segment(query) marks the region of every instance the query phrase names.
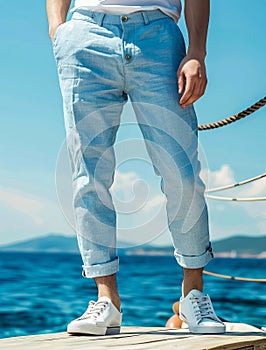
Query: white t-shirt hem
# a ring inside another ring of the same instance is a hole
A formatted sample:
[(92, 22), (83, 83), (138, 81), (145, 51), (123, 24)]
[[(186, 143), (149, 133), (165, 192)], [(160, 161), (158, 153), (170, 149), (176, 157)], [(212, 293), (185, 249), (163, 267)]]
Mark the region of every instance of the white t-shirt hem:
[[(180, 17), (181, 7), (181, 3), (179, 8), (175, 7), (169, 7), (157, 5), (155, 0), (155, 5), (149, 5), (145, 6), (139, 5), (105, 5), (101, 4), (95, 5), (84, 5), (84, 1), (76, 0), (75, 7), (70, 11), (73, 12), (80, 8), (98, 12), (101, 12), (109, 14), (114, 14), (123, 15), (141, 11), (160, 10), (168, 16), (170, 17), (177, 23)], [(168, 0), (164, 0), (166, 4)], [(119, 3), (119, 0), (116, 1)]]

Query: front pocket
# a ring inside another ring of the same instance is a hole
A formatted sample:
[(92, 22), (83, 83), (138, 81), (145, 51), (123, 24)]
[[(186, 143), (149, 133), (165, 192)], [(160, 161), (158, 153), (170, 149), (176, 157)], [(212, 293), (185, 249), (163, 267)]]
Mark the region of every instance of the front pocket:
[(67, 23), (66, 22), (59, 24), (59, 25), (56, 29), (54, 33), (54, 38), (53, 43), (54, 45), (57, 39), (57, 36), (60, 30), (64, 25), (65, 24)]

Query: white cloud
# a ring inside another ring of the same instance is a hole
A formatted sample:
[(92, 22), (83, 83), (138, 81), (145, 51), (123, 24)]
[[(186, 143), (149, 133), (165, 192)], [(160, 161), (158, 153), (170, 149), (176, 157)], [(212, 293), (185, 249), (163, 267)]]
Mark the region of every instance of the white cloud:
[[(111, 191), (116, 208), (121, 212), (125, 212), (127, 213), (138, 210), (142, 210), (146, 213), (152, 211), (157, 208), (161, 207), (165, 202), (165, 198), (164, 194), (160, 192), (159, 194), (155, 193), (154, 189), (152, 189), (149, 183), (143, 179), (139, 177), (138, 173), (133, 172), (123, 173), (116, 171), (113, 186), (111, 187)], [(122, 201), (119, 199), (122, 198)]]
[(165, 197), (162, 193), (159, 186), (153, 186), (146, 180), (142, 178), (135, 172), (127, 172), (123, 173), (116, 171), (113, 185), (111, 191), (115, 207), (118, 214), (118, 238), (123, 241), (132, 242), (136, 244), (141, 244), (152, 241), (168, 229), (165, 207)]
[[(1, 243), (6, 243), (31, 237), (49, 232), (63, 232), (67, 234), (73, 234), (73, 226), (71, 196), (71, 182), (69, 178), (66, 183), (61, 176), (56, 183), (60, 183), (59, 197), (64, 217), (62, 214), (54, 192), (54, 198), (50, 195), (38, 194), (33, 189), (21, 190), (22, 186), (18, 187), (12, 186), (0, 190), (0, 202), (1, 238)], [(111, 190), (118, 216), (118, 237), (123, 241), (133, 242), (141, 244), (152, 241), (159, 236), (158, 242), (164, 242), (170, 239), (165, 208), (166, 199), (160, 188), (159, 181), (155, 184), (147, 175), (145, 179), (133, 171), (125, 172), (116, 171), (114, 183)], [(266, 202), (238, 203), (220, 202), (209, 199), (208, 204), (210, 211), (212, 238), (216, 239), (235, 234), (264, 234), (266, 230)], [(262, 179), (253, 183), (224, 192), (220, 192), (217, 194), (237, 197), (264, 196), (266, 192), (266, 179)], [(236, 182), (233, 170), (227, 165), (222, 165), (220, 169), (213, 171), (203, 171), (203, 175), (207, 176), (211, 187), (218, 187)], [(163, 231), (168, 233), (162, 236)]]
[(159, 194), (155, 196), (148, 201), (147, 202), (143, 208), (145, 212), (148, 212), (155, 209), (156, 208), (160, 207), (165, 204), (166, 200), (166, 198), (163, 194)]
[(266, 196), (266, 177), (261, 179), (260, 179), (250, 184), (247, 184), (243, 186), (240, 192), (240, 195), (244, 197), (262, 197)]
[[(250, 184), (244, 185), (238, 193), (238, 197), (243, 198), (247, 198), (266, 197), (266, 178), (262, 178), (262, 179), (256, 181)], [(266, 219), (266, 201), (256, 201), (252, 202), (242, 203), (243, 208), (250, 217), (258, 219)], [(265, 223), (256, 222), (256, 226), (261, 230), (261, 227), (265, 226)], [(266, 232), (266, 229), (263, 231)]]
[[(236, 182), (233, 170), (231, 169), (229, 165), (223, 164), (219, 170), (213, 171), (206, 169), (202, 169), (201, 175), (206, 184), (208, 183), (210, 189), (216, 187), (220, 187), (232, 184), (245, 180), (246, 179), (238, 179)], [(236, 187), (228, 190), (220, 193), (231, 193), (237, 194), (237, 197), (246, 197), (244, 198), (253, 197), (261, 197), (266, 196), (266, 177), (265, 177), (249, 184), (246, 184), (240, 187)], [(231, 197), (230, 195), (226, 195), (227, 196)]]
[(110, 190), (111, 193), (114, 201), (117, 206), (122, 205), (126, 203), (128, 205), (132, 204), (132, 201), (139, 200), (139, 197), (141, 194), (139, 190), (139, 185), (141, 180), (137, 173), (133, 172), (121, 173), (123, 172), (116, 171), (115, 174), (114, 178), (114, 182)]
[(29, 195), (15, 192), (11, 190), (0, 190), (0, 201), (1, 201), (10, 207), (28, 216), (38, 225), (44, 224), (43, 223), (43, 219), (41, 215), (41, 213), (43, 209), (43, 203), (39, 200), (35, 198), (30, 197)]
[[(140, 195), (144, 193), (137, 185), (142, 179), (135, 172), (121, 173), (116, 171), (116, 182), (113, 186), (114, 193), (119, 191), (124, 193), (124, 198), (131, 196), (132, 204), (131, 202), (124, 203), (124, 207), (119, 208), (121, 213), (129, 212), (129, 208), (133, 209), (132, 203), (138, 204), (138, 216), (132, 216), (132, 221), (128, 216), (125, 221), (121, 220), (122, 225), (120, 237), (127, 238), (127, 234), (122, 230), (126, 227), (130, 232), (133, 227), (135, 241), (145, 241), (148, 237), (152, 238), (152, 232), (163, 232), (167, 228), (166, 217), (163, 210), (166, 200), (165, 196), (158, 190), (151, 190), (148, 197), (145, 191), (146, 198)], [(265, 226), (266, 211), (265, 202), (232, 203), (209, 200), (209, 209), (219, 222), (219, 225), (213, 223), (211, 219), (212, 232), (215, 239), (230, 236), (234, 234), (251, 234), (253, 233), (262, 234)], [(208, 177), (211, 188), (236, 183), (234, 173), (229, 165), (223, 164), (220, 169), (213, 171), (204, 171), (203, 175)], [(251, 184), (233, 189), (218, 193), (219, 196), (226, 196), (231, 197), (242, 196), (261, 196), (266, 189), (266, 180), (260, 180)], [(141, 229), (147, 222), (151, 223), (148, 227), (144, 226), (146, 230)], [(230, 217), (230, 224), (227, 220), (223, 223), (225, 217)], [(135, 182), (135, 191), (131, 191)], [(128, 240), (130, 240), (130, 236), (128, 231)], [(132, 200), (132, 194), (136, 195)], [(139, 197), (139, 202), (135, 197)]]
[(126, 190), (126, 191), (131, 188), (132, 188), (132, 184), (136, 181), (140, 179), (140, 178), (137, 173), (133, 172), (121, 173), (123, 172), (115, 171), (114, 183), (113, 184), (111, 188), (112, 192), (115, 192), (119, 190)]
[(233, 172), (229, 165), (223, 164), (220, 169), (215, 171), (212, 171), (208, 169), (203, 169), (201, 172), (201, 176), (207, 187), (210, 188), (228, 185), (234, 183), (235, 181)]
[(16, 188), (7, 188), (3, 189), (0, 189), (0, 219), (1, 225), (0, 234), (1, 238), (0, 243), (4, 244), (19, 240), (30, 238), (45, 234), (49, 232), (62, 232), (66, 234), (73, 234), (73, 230), (69, 224), (66, 221), (60, 210), (56, 197), (50, 199), (27, 192), (24, 192)]
[[(266, 230), (266, 225), (265, 221), (266, 217), (266, 201), (250, 202), (223, 202), (210, 199), (208, 200), (210, 212), (218, 214), (220, 210), (221, 215), (230, 216), (235, 215), (235, 222), (232, 227), (226, 226), (226, 222), (219, 227), (215, 226), (214, 232), (219, 238), (224, 235), (229, 236), (234, 233), (249, 234), (265, 234)], [(224, 191), (217, 192), (217, 195), (223, 197), (243, 198), (260, 197), (266, 197), (266, 177), (251, 183)], [(209, 171), (203, 170), (203, 177), (208, 176), (209, 184), (209, 188), (213, 188), (235, 183), (239, 181), (245, 180), (245, 178), (239, 179), (236, 182), (233, 170), (227, 165), (223, 165), (219, 170), (213, 171)], [(215, 191), (213, 194), (216, 195)]]

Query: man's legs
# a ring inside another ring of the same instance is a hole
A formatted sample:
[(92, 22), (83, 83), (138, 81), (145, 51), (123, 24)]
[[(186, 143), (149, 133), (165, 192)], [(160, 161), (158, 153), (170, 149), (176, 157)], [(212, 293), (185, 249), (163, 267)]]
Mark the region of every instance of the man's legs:
[[(130, 31), (124, 31), (124, 39), (135, 43), (136, 49), (132, 51), (132, 60), (125, 66), (126, 90), (130, 97), (142, 133), (144, 138), (146, 147), (152, 161), (156, 174), (161, 176), (161, 188), (167, 199), (166, 205), (169, 227), (172, 237), (175, 250), (175, 256), (179, 264), (186, 269), (197, 269), (197, 271), (184, 271), (185, 282), (183, 287), (186, 291), (193, 284), (192, 279), (197, 276), (197, 286), (201, 289), (201, 270), (212, 257), (209, 239), (208, 216), (204, 195), (205, 187), (199, 175), (201, 169), (198, 154), (197, 119), (192, 105), (184, 109), (179, 104), (180, 95), (177, 90), (177, 72), (179, 64), (185, 54), (185, 49), (182, 35), (178, 27), (169, 17), (157, 22), (148, 22), (142, 27), (136, 27), (134, 34)], [(193, 273), (194, 277), (190, 277)]]
[(120, 60), (115, 51), (120, 49), (119, 29), (114, 28), (110, 30), (104, 29), (84, 14), (75, 13), (73, 19), (60, 27), (55, 36), (54, 51), (58, 66), (60, 82), (64, 105), (64, 113), (67, 144), (72, 171), (74, 211), (78, 241), (83, 263), (83, 276), (94, 279), (98, 289), (98, 301), (90, 304), (84, 315), (69, 324), (68, 329), (69, 333), (106, 334), (119, 332), (121, 322), (120, 303), (116, 281), (116, 273), (118, 269), (118, 258), (116, 252), (116, 215), (110, 191), (114, 179), (115, 163), (115, 156), (113, 147), (119, 125), (123, 106), (127, 98), (123, 90), (123, 76), (120, 65)]
[[(204, 196), (205, 187), (199, 175), (201, 167), (198, 157), (197, 119), (192, 105), (184, 109), (179, 104), (180, 96), (177, 90), (177, 79), (176, 75), (179, 64), (185, 54), (183, 38), (178, 28), (171, 19), (150, 23), (147, 17), (144, 28), (137, 28), (133, 36), (130, 31), (124, 33), (124, 39), (135, 43), (136, 48), (130, 52), (131, 60), (125, 68), (125, 73), (127, 88), (141, 130), (145, 141), (146, 147), (152, 161), (156, 174), (161, 176), (161, 188), (167, 199), (166, 205), (169, 229), (171, 233), (177, 261), (183, 268), (184, 275), (183, 288), (183, 296), (180, 302), (182, 319), (187, 322), (191, 331), (197, 333), (219, 333), (224, 332), (224, 326), (215, 314), (209, 297), (202, 293), (203, 288), (202, 269), (212, 259), (212, 254), (209, 239), (208, 216), (207, 208)], [(153, 236), (157, 236), (159, 232), (155, 232)]]
[[(162, 177), (161, 183), (161, 187), (167, 199), (166, 207), (167, 211), (169, 228), (172, 236), (177, 261), (183, 268), (184, 277), (183, 286), (183, 296), (186, 296), (192, 289), (203, 290), (202, 269), (212, 257), (209, 240), (207, 207), (204, 198), (204, 186), (199, 176), (200, 166), (197, 156), (197, 137), (193, 130), (187, 125), (190, 118), (188, 114), (186, 121), (177, 114), (173, 114), (172, 110), (166, 110), (153, 104), (139, 102), (133, 102), (133, 106), (135, 110), (145, 141), (147, 149), (151, 158), (156, 173)], [(135, 93), (129, 95), (134, 101)], [(159, 232), (155, 232), (153, 236), (157, 236)], [(163, 90), (159, 93), (163, 96)], [(161, 100), (157, 95), (157, 101)]]
[(193, 269), (191, 269), (183, 268), (183, 274), (184, 276), (182, 286), (182, 293), (183, 297), (186, 297), (189, 293), (190, 291), (194, 289), (198, 290), (202, 292), (203, 290), (203, 281), (202, 274), (203, 268)]
[[(58, 63), (61, 89), (63, 93), (68, 146), (73, 174), (74, 204), (79, 245), (83, 260), (83, 272), (85, 277), (94, 277), (99, 291), (99, 301), (91, 304), (83, 316), (69, 325), (71, 333), (82, 333), (105, 334), (118, 331), (121, 323), (121, 315), (117, 310), (119, 303), (115, 275), (118, 268), (118, 260), (116, 256), (115, 213), (109, 190), (112, 184), (115, 164), (113, 146), (125, 95), (123, 91), (130, 94), (147, 146), (155, 168), (162, 177), (162, 189), (167, 198), (167, 214), (175, 248), (175, 255), (180, 265), (187, 269), (194, 269), (194, 272), (184, 271), (184, 290), (192, 288), (194, 276), (201, 281), (201, 269), (210, 259), (207, 219), (207, 210), (203, 195), (204, 187), (198, 175), (200, 167), (197, 157), (197, 124), (193, 109), (189, 107), (184, 112), (177, 101), (177, 87), (175, 74), (183, 54), (181, 34), (171, 19), (166, 23), (154, 23), (155, 27), (148, 27), (150, 16), (144, 15), (146, 27), (142, 29), (141, 40), (135, 50), (135, 54), (140, 50), (140, 61), (128, 54), (121, 70), (121, 48), (128, 49), (125, 41), (121, 47), (121, 38), (132, 46), (138, 34), (139, 22), (136, 27), (128, 27), (126, 23), (122, 34), (121, 27), (103, 28), (79, 19), (78, 30), (73, 21), (62, 26), (55, 39), (55, 53)], [(158, 114), (150, 105), (163, 106), (164, 112)], [(142, 53), (145, 59), (152, 58), (149, 63), (142, 61)], [(159, 151), (155, 144), (164, 146)], [(97, 13), (96, 20), (104, 15)], [(175, 122), (169, 116), (170, 109)], [(161, 158), (162, 152), (166, 154), (166, 158)], [(94, 54), (102, 50), (100, 56)], [(115, 48), (110, 54), (110, 47)], [(154, 38), (150, 41), (153, 32)]]
[(108, 276), (96, 277), (94, 278), (98, 291), (98, 300), (102, 297), (108, 297), (112, 302), (117, 309), (120, 310), (120, 299), (118, 291), (117, 281), (116, 278), (116, 274), (113, 274)]

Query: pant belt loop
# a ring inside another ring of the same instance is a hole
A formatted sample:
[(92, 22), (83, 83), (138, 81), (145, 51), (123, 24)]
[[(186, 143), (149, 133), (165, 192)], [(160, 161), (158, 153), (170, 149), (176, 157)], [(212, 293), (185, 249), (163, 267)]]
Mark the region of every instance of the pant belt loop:
[(95, 18), (97, 18), (97, 21), (98, 25), (102, 26), (105, 16), (106, 16), (105, 13), (98, 12), (96, 16), (96, 12), (95, 14)]
[(143, 10), (142, 15), (145, 25), (149, 24), (150, 22), (148, 14), (147, 14), (145, 10), (144, 12)]

